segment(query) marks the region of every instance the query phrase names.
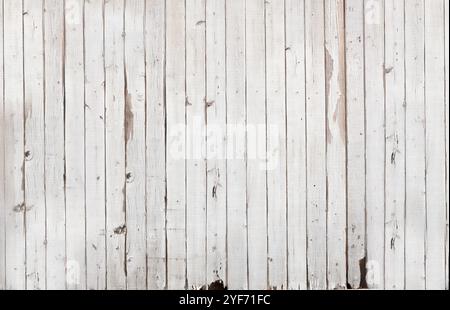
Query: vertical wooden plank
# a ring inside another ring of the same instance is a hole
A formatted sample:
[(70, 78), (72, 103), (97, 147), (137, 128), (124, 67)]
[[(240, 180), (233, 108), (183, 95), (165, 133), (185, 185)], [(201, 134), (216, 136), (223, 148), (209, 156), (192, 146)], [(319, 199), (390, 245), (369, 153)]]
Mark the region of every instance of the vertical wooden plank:
[(366, 229), (367, 256), (365, 266), (367, 284), (369, 288), (380, 289), (384, 288), (384, 237), (385, 201), (385, 171), (384, 167), (385, 159), (385, 132), (384, 73), (384, 0), (365, 0), (365, 32), (364, 36), (365, 56), (365, 85), (366, 91), (365, 95), (366, 117)]
[(285, 39), (284, 2), (272, 2), (265, 2), (266, 34), (266, 65), (267, 123), (268, 127), (267, 144), (268, 163), (267, 174), (268, 241), (268, 283), (270, 288), (277, 289), (285, 289), (287, 285), (287, 265), (286, 200), (286, 136), (285, 69)]
[(27, 289), (45, 289), (45, 200), (44, 177), (44, 80), (43, 45), (43, 1), (24, 0), (24, 85), (25, 107), (25, 189), (26, 205), (34, 207), (27, 209), (26, 229), (27, 233), (26, 248)]
[(404, 239), (405, 227), (405, 86), (404, 51), (405, 47), (404, 36), (404, 1), (386, 0), (385, 5), (385, 107), (385, 138), (386, 142), (385, 155), (385, 260), (385, 289), (404, 289), (404, 259), (405, 243)]
[(245, 1), (233, 0), (226, 2), (226, 53), (227, 115), (227, 268), (228, 272), (227, 283), (231, 289), (246, 289), (248, 285), (247, 280), (247, 237), (246, 182), (246, 162), (245, 158), (246, 148), (246, 139), (245, 130), (246, 116), (245, 83)]
[(308, 281), (310, 289), (326, 289), (327, 254), (326, 249), (326, 145), (326, 134), (325, 129), (326, 125), (325, 90), (324, 11), (324, 2), (315, 0), (305, 0), (305, 36), (306, 48), (305, 52), (306, 66), (306, 103), (307, 145), (307, 223), (308, 245), (307, 249), (308, 263)]
[(347, 128), (347, 279), (350, 287), (354, 289), (365, 287), (365, 276), (362, 272), (361, 265), (365, 268), (365, 248), (366, 244), (365, 227), (365, 140), (364, 69), (364, 0), (347, 0), (346, 5), (346, 70)]
[(147, 83), (146, 87), (147, 115), (146, 125), (147, 135), (146, 139), (147, 151), (146, 155), (147, 161), (147, 189), (147, 246), (148, 250), (147, 271), (149, 289), (164, 289), (166, 285), (166, 240), (165, 225), (166, 219), (165, 215), (166, 209), (165, 199), (166, 191), (165, 166), (165, 104), (164, 100), (165, 46), (165, 2), (161, 0), (146, 2), (145, 39), (146, 61), (146, 71)]
[[(446, 248), (445, 252), (446, 254), (446, 270), (445, 274), (449, 275), (449, 206), (450, 208), (449, 199), (449, 136), (448, 132), (449, 124), (449, 106), (450, 102), (449, 95), (450, 80), (449, 67), (449, 43), (450, 45), (449, 36), (449, 2), (444, 1), (444, 13), (445, 45), (445, 70), (446, 74), (445, 78), (446, 82), (445, 87), (445, 114), (446, 118), (445, 122), (446, 126), (446, 185)], [(449, 280), (446, 276), (446, 289), (449, 290)]]
[(425, 289), (425, 253), (426, 213), (425, 178), (425, 125), (424, 82), (424, 0), (409, 1), (405, 0), (405, 64), (406, 126), (405, 130), (406, 140), (405, 152), (406, 180), (406, 188), (405, 248), (405, 289)]
[(105, 2), (105, 19), (104, 23), (105, 39), (105, 100), (106, 112), (105, 119), (106, 133), (105, 142), (106, 154), (105, 158), (106, 166), (106, 220), (107, 240), (106, 244), (107, 278), (107, 289), (126, 289), (125, 235), (125, 155), (125, 119), (124, 115), (125, 109), (124, 44), (124, 0), (111, 0)]
[(307, 289), (307, 260), (306, 248), (307, 244), (306, 227), (306, 144), (305, 69), (305, 45), (304, 36), (305, 30), (304, 1), (288, 0), (285, 3), (286, 22), (286, 100), (287, 130), (286, 134), (287, 152), (287, 199), (288, 207), (287, 211), (288, 251), (288, 289)]
[(345, 66), (345, 13), (343, 0), (325, 0), (325, 35), (326, 89), (327, 133), (326, 137), (327, 141), (327, 277), (328, 289), (345, 289), (347, 281), (346, 268), (346, 206), (347, 202), (346, 189), (346, 97)]
[(6, 0), (4, 4), (4, 80), (5, 162), (5, 200), (6, 238), (5, 242), (6, 268), (6, 289), (26, 289), (25, 272), (25, 217), (26, 209), (24, 193), (24, 109), (23, 86), (23, 38), (22, 1)]
[(185, 288), (186, 270), (185, 225), (186, 198), (185, 183), (185, 158), (186, 154), (185, 131), (185, 113), (186, 107), (185, 80), (185, 2), (177, 0), (166, 0), (166, 94), (166, 110), (167, 116), (166, 127), (167, 141), (166, 150), (167, 154), (166, 163), (167, 189), (167, 278), (169, 289), (180, 289)]
[[(5, 178), (5, 173), (4, 175), (5, 167), (5, 143), (4, 139), (5, 137), (4, 133), (5, 128), (4, 123), (5, 119), (4, 114), (4, 91), (3, 87), (4, 83), (3, 58), (3, 47), (4, 37), (3, 28), (4, 24), (3, 19), (3, 0), (0, 3), (0, 38), (2, 45), (0, 49), (0, 205), (0, 248), (3, 253), (5, 253), (6, 221), (5, 194), (4, 190)], [(6, 288), (5, 277), (6, 271), (5, 261), (6, 255), (0, 255), (0, 289), (3, 290)]]
[(205, 97), (206, 92), (205, 87), (205, 0), (194, 0), (188, 2), (186, 8), (186, 99), (187, 103), (186, 110), (186, 120), (187, 124), (186, 141), (187, 145), (186, 178), (186, 198), (187, 216), (186, 220), (187, 226), (187, 276), (188, 288), (197, 288), (205, 284), (206, 276), (206, 173), (205, 150), (206, 146), (205, 133), (205, 112), (206, 108)]
[(445, 121), (445, 80), (444, 55), (445, 50), (444, 23), (444, 5), (442, 0), (425, 1), (425, 86), (426, 114), (426, 190), (427, 199), (426, 267), (426, 289), (444, 289), (447, 276), (445, 272), (445, 241), (446, 223), (445, 184), (445, 135), (446, 130)]
[(67, 0), (65, 10), (65, 78), (65, 111), (66, 115), (65, 122), (66, 196), (66, 245), (67, 263), (66, 268), (67, 272), (66, 283), (68, 289), (86, 289), (86, 281), (85, 220), (86, 216), (85, 211), (85, 146), (84, 115), (85, 111), (84, 88), (84, 73), (83, 0)]
[(64, 176), (65, 172), (64, 127), (64, 2), (56, 0), (45, 0), (44, 7), (44, 22), (45, 86), (45, 173), (46, 207), (47, 256), (46, 260), (47, 280), (47, 289), (65, 289), (65, 283), (65, 185)]
[(149, 254), (148, 266), (149, 288), (162, 288), (166, 287), (166, 270), (165, 197), (166, 188), (165, 171), (165, 151), (165, 104), (164, 100), (165, 48), (165, 5), (163, 1), (158, 1), (147, 4), (146, 26), (147, 74), (147, 129), (148, 133), (147, 140), (147, 147), (150, 151), (147, 155), (147, 171), (148, 175), (147, 188), (147, 193), (149, 201), (148, 227), (151, 231), (148, 244)]
[(207, 0), (206, 5), (206, 85), (207, 132), (207, 251), (207, 283), (219, 280), (226, 282), (226, 189), (227, 182), (226, 177), (226, 162), (225, 158), (226, 144), (226, 112), (225, 49), (225, 2), (218, 0)]
[(86, 237), (87, 278), (86, 282), (87, 289), (104, 289), (106, 285), (105, 238), (105, 127), (104, 119), (105, 115), (104, 91), (105, 85), (103, 27), (103, 1), (85, 1), (84, 21), (85, 31), (85, 118), (86, 154)]
[(246, 7), (246, 77), (247, 127), (247, 212), (248, 224), (248, 289), (267, 289), (267, 270), (268, 266), (267, 255), (267, 209), (266, 176), (266, 125), (265, 82), (265, 0), (246, 0)]
[(146, 228), (145, 177), (145, 139), (146, 135), (145, 128), (145, 63), (143, 26), (145, 5), (143, 0), (126, 0), (125, 5), (125, 130), (126, 152), (126, 244), (127, 270), (127, 289), (146, 289), (146, 237), (145, 232)]

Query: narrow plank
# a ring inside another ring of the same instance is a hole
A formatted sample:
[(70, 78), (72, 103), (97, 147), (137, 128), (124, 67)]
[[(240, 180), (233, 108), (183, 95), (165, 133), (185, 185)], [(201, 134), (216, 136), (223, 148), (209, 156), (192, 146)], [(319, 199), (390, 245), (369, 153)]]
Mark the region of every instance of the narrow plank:
[(266, 165), (266, 131), (265, 76), (265, 9), (264, 0), (246, 0), (246, 7), (246, 78), (247, 126), (247, 207), (248, 221), (247, 225), (248, 243), (248, 289), (267, 289), (268, 264), (267, 257), (267, 216)]
[(326, 247), (327, 235), (326, 228), (326, 135), (325, 128), (326, 124), (325, 95), (325, 85), (324, 16), (324, 1), (305, 0), (305, 36), (306, 48), (305, 52), (306, 66), (306, 92), (307, 156), (307, 239), (308, 284), (310, 289), (326, 289), (327, 252)]
[(23, 84), (23, 39), (22, 2), (11, 0), (5, 0), (4, 5), (4, 39), (3, 43), (4, 49), (4, 92), (5, 164), (5, 208), (6, 232), (5, 247), (6, 289), (26, 289), (25, 275), (26, 271), (25, 262), (26, 257), (25, 248), (25, 217), (27, 206), (25, 205), (24, 186), (24, 109)]
[(47, 289), (65, 289), (65, 284), (65, 204), (65, 182), (64, 177), (65, 171), (64, 124), (64, 3), (57, 0), (45, 0), (44, 5), (44, 25), (45, 101), (45, 168), (46, 214), (47, 251), (46, 255)]
[(147, 265), (148, 289), (164, 289), (166, 285), (166, 240), (165, 225), (166, 219), (165, 215), (166, 209), (165, 199), (166, 191), (165, 166), (165, 104), (164, 100), (165, 46), (165, 2), (161, 0), (146, 2), (145, 39), (146, 61), (146, 71), (147, 83), (146, 87), (147, 115), (146, 126), (147, 134), (146, 141), (147, 151), (146, 155), (147, 161), (147, 216), (147, 244), (148, 254)]
[(205, 149), (206, 151), (205, 126), (206, 122), (205, 117), (206, 104), (205, 99), (205, 82), (205, 0), (192, 0), (186, 7), (186, 99), (187, 103), (186, 110), (186, 120), (187, 124), (186, 139), (187, 154), (186, 169), (186, 200), (187, 216), (186, 220), (187, 246), (187, 280), (188, 288), (198, 288), (205, 284), (206, 278), (206, 172)]
[(306, 227), (306, 138), (305, 71), (305, 45), (304, 36), (305, 30), (304, 1), (289, 0), (285, 2), (286, 24), (286, 100), (287, 130), (286, 134), (287, 148), (287, 199), (288, 207), (287, 211), (288, 251), (288, 289), (307, 289), (307, 260), (306, 248), (307, 244)]
[(166, 149), (167, 203), (167, 280), (169, 289), (185, 289), (186, 269), (185, 224), (186, 215), (185, 158), (186, 154), (185, 131), (185, 116), (186, 104), (185, 79), (185, 2), (176, 0), (166, 0), (166, 7), (166, 107), (166, 135)]
[[(449, 64), (449, 43), (450, 45), (449, 36), (449, 27), (450, 29), (449, 20), (449, 3), (444, 0), (444, 14), (445, 23), (444, 27), (445, 31), (445, 70), (446, 74), (445, 78), (446, 82), (445, 87), (445, 112), (446, 118), (445, 122), (446, 126), (446, 170), (446, 213), (447, 217), (446, 226), (446, 251), (445, 249), (446, 257), (446, 274), (449, 274), (449, 206), (450, 208), (449, 196), (449, 135), (447, 131), (449, 127), (449, 107), (450, 103), (449, 94), (450, 83)], [(449, 280), (446, 276), (446, 289), (449, 290)]]
[(445, 179), (445, 135), (446, 130), (445, 121), (445, 80), (444, 53), (445, 49), (444, 24), (444, 4), (442, 0), (425, 1), (425, 70), (426, 130), (426, 189), (427, 211), (426, 216), (427, 220), (426, 245), (426, 289), (444, 289), (447, 277), (445, 273), (445, 236), (446, 228)]
[(106, 154), (105, 158), (106, 168), (106, 229), (107, 233), (106, 250), (106, 258), (107, 264), (106, 269), (107, 279), (106, 288), (111, 289), (126, 289), (125, 236), (125, 173), (125, 119), (124, 115), (125, 97), (124, 57), (124, 0), (111, 0), (105, 2), (104, 14), (105, 70), (105, 104), (106, 108), (105, 121), (105, 146)]
[(245, 1), (232, 0), (226, 2), (226, 80), (227, 88), (226, 92), (227, 110), (227, 274), (227, 284), (230, 289), (244, 289), (248, 288), (247, 277), (247, 236), (246, 181), (246, 162), (245, 158), (246, 148), (246, 137), (245, 130), (246, 118), (245, 83)]
[(405, 156), (406, 174), (405, 250), (405, 289), (425, 289), (425, 250), (426, 218), (425, 173), (425, 115), (424, 90), (424, 0), (419, 0), (405, 2), (405, 54), (406, 126), (405, 131), (406, 139)]
[(86, 275), (85, 222), (86, 215), (85, 210), (85, 140), (84, 122), (85, 106), (84, 95), (85, 91), (84, 82), (84, 46), (83, 0), (71, 0), (66, 2), (65, 13), (65, 75), (64, 79), (66, 111), (65, 127), (66, 193), (66, 239), (67, 271), (66, 284), (68, 289), (86, 289)]
[(207, 251), (207, 284), (217, 280), (226, 283), (226, 186), (226, 162), (225, 158), (226, 144), (226, 113), (225, 48), (225, 2), (218, 0), (208, 0), (206, 4), (206, 84), (207, 122)]
[(345, 7), (346, 21), (346, 92), (347, 104), (346, 108), (347, 114), (347, 228), (347, 281), (352, 289), (365, 288), (365, 277), (360, 267), (365, 264), (365, 248), (366, 244), (365, 227), (365, 134), (364, 75), (364, 2), (360, 0), (348, 0)]
[(286, 98), (287, 131), (286, 133), (287, 153), (287, 199), (288, 263), (288, 289), (307, 289), (307, 258), (306, 249), (307, 245), (306, 226), (306, 143), (305, 68), (305, 47), (304, 34), (305, 30), (304, 1), (289, 0), (285, 2), (286, 24)]
[(267, 153), (268, 157), (267, 180), (268, 236), (268, 284), (271, 289), (287, 289), (287, 258), (286, 205), (287, 201), (286, 192), (286, 128), (285, 83), (285, 32), (284, 17), (285, 11), (284, 2), (265, 2), (266, 40), (266, 68), (267, 132)]
[(365, 84), (366, 90), (365, 97), (366, 119), (366, 217), (366, 246), (367, 250), (366, 265), (366, 280), (369, 288), (378, 289), (384, 289), (384, 238), (385, 202), (385, 174), (384, 170), (385, 156), (385, 144), (384, 73), (384, 1), (364, 0), (365, 24), (364, 42), (365, 50)]
[(144, 41), (144, 15), (145, 5), (143, 0), (126, 0), (125, 5), (125, 111), (126, 170), (126, 241), (127, 273), (127, 289), (146, 289), (146, 283), (146, 211), (145, 192), (146, 188), (145, 176), (146, 172), (145, 165), (146, 152), (145, 147), (145, 108), (145, 64)]
[[(0, 210), (0, 247), (1, 251), (5, 252), (6, 222), (5, 194), (4, 189), (5, 179), (4, 174), (5, 168), (4, 163), (5, 165), (5, 152), (4, 129), (5, 131), (4, 122), (4, 91), (3, 84), (4, 86), (3, 57), (3, 46), (4, 38), (3, 25), (4, 27), (3, 18), (3, 0), (0, 3), (0, 39), (2, 43), (2, 47), (0, 49), (0, 201), (1, 205)], [(6, 272), (5, 265), (5, 255), (0, 255), (0, 290), (4, 290), (6, 287), (6, 280), (5, 276)]]
[(103, 1), (86, 1), (84, 9), (85, 71), (85, 127), (86, 147), (85, 152), (86, 168), (85, 172), (86, 182), (86, 270), (87, 274), (86, 283), (87, 289), (102, 289), (106, 288), (105, 225), (105, 114), (104, 90), (105, 86), (103, 28)]
[(304, 39), (305, 23), (304, 1), (289, 0), (285, 2), (286, 24), (286, 83), (287, 147), (287, 195), (288, 207), (287, 211), (288, 219), (287, 227), (288, 233), (288, 289), (307, 289), (307, 260), (306, 248), (307, 244), (306, 227), (306, 143), (305, 68), (305, 43)]
[(45, 289), (45, 204), (44, 171), (44, 89), (43, 36), (43, 1), (25, 0), (24, 5), (24, 45), (24, 74), (25, 118), (25, 189), (26, 205), (33, 207), (27, 211), (26, 228), (27, 234), (26, 247), (27, 289)]
[(346, 107), (345, 30), (345, 9), (343, 0), (325, 0), (325, 36), (326, 88), (327, 132), (326, 136), (327, 144), (327, 281), (328, 289), (345, 289), (347, 281), (346, 266), (346, 214), (347, 197), (346, 192), (346, 146), (347, 142), (346, 131)]
[(404, 236), (405, 230), (405, 86), (405, 71), (404, 67), (405, 59), (404, 53), (405, 45), (404, 38), (405, 34), (404, 27), (405, 23), (404, 10), (404, 1), (386, 0), (385, 5), (385, 109), (385, 137), (386, 141), (385, 154), (385, 268), (385, 289), (404, 289), (405, 270), (404, 263), (405, 240)]

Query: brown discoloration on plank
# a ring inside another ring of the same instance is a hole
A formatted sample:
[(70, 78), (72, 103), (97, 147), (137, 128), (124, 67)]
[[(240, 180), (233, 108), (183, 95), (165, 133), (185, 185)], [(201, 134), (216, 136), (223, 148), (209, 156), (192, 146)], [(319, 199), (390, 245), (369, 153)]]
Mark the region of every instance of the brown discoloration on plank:
[[(334, 67), (334, 61), (327, 48), (325, 48), (325, 63), (326, 69), (325, 73), (326, 83), (325, 87), (326, 93), (326, 105), (329, 109), (330, 97), (330, 88), (331, 80), (333, 75)], [(333, 138), (332, 133), (330, 129), (329, 120), (325, 123), (327, 124), (326, 129), (326, 135), (328, 144), (330, 144)]]
[(338, 22), (340, 26), (341, 31), (339, 31), (339, 68), (338, 75), (339, 97), (337, 106), (333, 116), (338, 125), (340, 137), (342, 142), (346, 144), (346, 77), (345, 38), (345, 24), (344, 22), (345, 18), (344, 14), (344, 10), (338, 10)]
[(134, 115), (132, 111), (132, 95), (127, 92), (126, 91), (125, 106), (125, 143), (128, 144), (128, 142), (132, 139), (133, 135), (133, 129)]

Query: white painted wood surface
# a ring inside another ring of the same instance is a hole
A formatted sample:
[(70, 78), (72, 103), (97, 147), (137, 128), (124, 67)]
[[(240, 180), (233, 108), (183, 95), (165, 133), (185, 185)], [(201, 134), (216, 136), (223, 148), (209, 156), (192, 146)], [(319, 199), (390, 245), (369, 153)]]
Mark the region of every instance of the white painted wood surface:
[(124, 62), (124, 0), (112, 0), (105, 3), (104, 9), (105, 83), (105, 136), (106, 198), (106, 232), (107, 236), (106, 247), (106, 288), (111, 289), (126, 289), (126, 273), (125, 234), (126, 228), (125, 189), (125, 89)]
[(307, 248), (308, 286), (312, 289), (327, 289), (326, 277), (327, 271), (327, 224), (326, 205), (327, 201), (326, 186), (326, 117), (325, 52), (325, 38), (324, 1), (305, 0), (305, 62), (306, 98), (306, 150), (307, 154), (306, 167), (307, 193), (306, 197), (307, 205)]
[[(227, 257), (227, 282), (230, 288), (247, 289), (247, 249), (248, 245), (246, 225), (247, 227), (246, 166), (246, 137), (245, 130), (239, 130), (245, 127), (246, 121), (245, 74), (246, 70), (245, 29), (245, 2), (237, 0), (226, 1), (226, 87), (227, 135), (226, 139), (227, 163)], [(236, 270), (234, 273), (229, 270)]]
[[(26, 226), (27, 235), (26, 248), (27, 289), (45, 289), (45, 260), (41, 259), (45, 256), (45, 213), (44, 160), (45, 151), (44, 136), (44, 72), (43, 37), (43, 20), (42, 1), (30, 1), (24, 1), (24, 9), (27, 13), (24, 17), (24, 66), (25, 126), (25, 195), (28, 205), (33, 206), (27, 213)], [(83, 248), (77, 250), (83, 253)]]
[(405, 25), (404, 12), (404, 1), (385, 0), (385, 34), (384, 38), (385, 44), (385, 69), (384, 73), (385, 89), (385, 207), (385, 289), (403, 289), (405, 275), (404, 271), (405, 231), (405, 56), (404, 29)]
[(425, 101), (426, 107), (425, 111), (426, 133), (426, 212), (427, 225), (425, 254), (426, 256), (426, 289), (440, 289), (445, 288), (446, 278), (445, 268), (446, 250), (445, 242), (446, 234), (446, 210), (448, 209), (445, 198), (446, 187), (445, 176), (445, 138), (446, 134), (445, 113), (445, 60), (444, 1), (439, 0), (435, 1), (425, 1)]
[(426, 225), (426, 210), (425, 147), (425, 122), (424, 77), (425, 73), (424, 68), (424, 0), (405, 1), (405, 97), (406, 101), (405, 128), (406, 141), (405, 148), (406, 189), (405, 203), (405, 289), (425, 289), (425, 247)]
[(291, 0), (285, 2), (286, 54), (286, 145), (287, 197), (287, 253), (288, 289), (307, 289), (307, 237), (306, 222), (307, 218), (306, 207), (306, 142), (305, 75), (305, 42), (304, 38), (305, 24), (305, 7), (302, 1)]
[(344, 1), (327, 1), (325, 3), (325, 21), (326, 89), (327, 133), (327, 247), (327, 285), (329, 289), (342, 289), (346, 287), (346, 203), (347, 199), (346, 190), (346, 104), (345, 60), (345, 33), (344, 29), (345, 19), (345, 12)]
[(88, 244), (85, 239), (87, 214), (86, 201), (92, 206), (92, 196), (87, 197), (85, 191), (86, 187), (92, 184), (84, 177), (93, 170), (85, 168), (85, 124), (85, 102), (91, 109), (90, 83), (87, 77), (91, 78), (90, 73), (85, 72), (85, 68), (91, 72), (96, 69), (95, 66), (85, 66), (85, 60), (84, 53), (90, 46), (84, 44), (85, 35), (84, 28), (83, 11), (84, 7), (83, 1), (67, 1), (65, 11), (65, 90), (66, 94), (65, 99), (66, 116), (65, 121), (65, 155), (66, 163), (65, 167), (66, 183), (65, 195), (66, 199), (66, 260), (67, 276), (66, 281), (68, 289), (86, 289), (87, 263), (87, 252), (92, 251), (86, 247), (80, 248), (79, 244)]
[(246, 41), (246, 90), (247, 112), (247, 206), (248, 261), (248, 289), (263, 289), (267, 287), (267, 271), (268, 266), (267, 255), (267, 201), (266, 196), (267, 190), (266, 175), (266, 118), (265, 85), (265, 9), (264, 0), (246, 0), (246, 15), (246, 36), (254, 39)]
[(367, 271), (366, 279), (368, 288), (384, 289), (385, 235), (385, 178), (386, 147), (385, 138), (385, 65), (384, 26), (385, 22), (384, 7), (384, 1), (374, 0), (364, 0), (365, 22), (364, 34), (365, 56), (365, 94), (366, 152), (366, 169), (365, 173), (366, 193), (366, 260), (365, 265)]
[(227, 0), (64, 0), (0, 0), (0, 212), (0, 289), (190, 289), (227, 287), (233, 289), (448, 289), (448, 158), (449, 90), (448, 47), (448, 1), (440, 0)]

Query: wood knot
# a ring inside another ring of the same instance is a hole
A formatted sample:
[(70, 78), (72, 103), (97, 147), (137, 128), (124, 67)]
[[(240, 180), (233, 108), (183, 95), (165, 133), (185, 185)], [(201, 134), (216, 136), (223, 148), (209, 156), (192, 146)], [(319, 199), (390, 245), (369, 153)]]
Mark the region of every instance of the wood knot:
[(127, 230), (126, 225), (124, 224), (120, 226), (119, 226), (114, 229), (114, 234), (125, 234)]

